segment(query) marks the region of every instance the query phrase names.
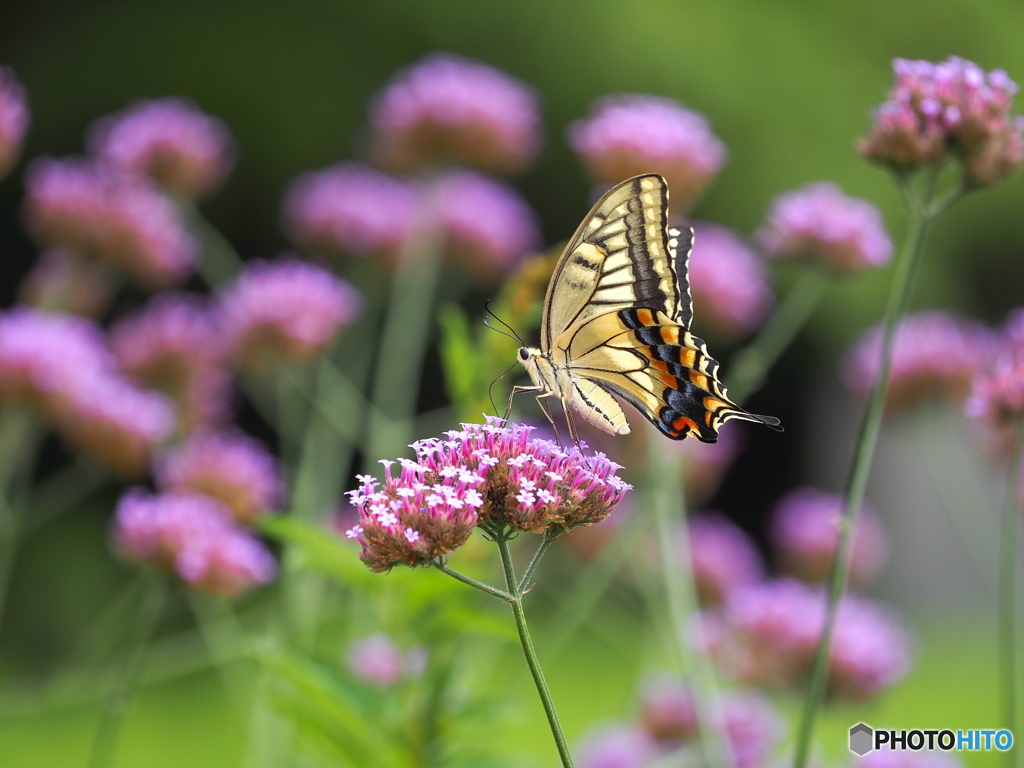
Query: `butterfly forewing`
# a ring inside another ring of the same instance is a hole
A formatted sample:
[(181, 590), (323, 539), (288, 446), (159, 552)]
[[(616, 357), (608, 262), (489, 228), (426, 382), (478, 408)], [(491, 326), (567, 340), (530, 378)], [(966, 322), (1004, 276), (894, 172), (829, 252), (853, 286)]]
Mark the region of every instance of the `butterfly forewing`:
[[(541, 351), (547, 354), (556, 338), (570, 326), (600, 314), (634, 306), (646, 306), (688, 323), (692, 314), (685, 269), (691, 241), (689, 232), (684, 236), (667, 227), (668, 190), (664, 179), (656, 174), (633, 178), (616, 186), (598, 201), (571, 239), (556, 267), (546, 296), (541, 333)], [(683, 279), (679, 278), (677, 252), (682, 253)]]

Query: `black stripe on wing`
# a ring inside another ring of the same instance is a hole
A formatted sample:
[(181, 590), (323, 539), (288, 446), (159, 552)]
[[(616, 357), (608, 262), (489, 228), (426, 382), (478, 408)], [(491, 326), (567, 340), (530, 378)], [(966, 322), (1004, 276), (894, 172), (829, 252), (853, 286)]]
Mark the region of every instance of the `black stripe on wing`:
[[(671, 261), (676, 274), (676, 311), (673, 319), (678, 323), (688, 327), (692, 324), (693, 312), (692, 300), (690, 289), (688, 267), (689, 260), (694, 244), (694, 231), (691, 226), (681, 230), (672, 226), (668, 231), (668, 243)], [(667, 313), (671, 318), (673, 313)]]

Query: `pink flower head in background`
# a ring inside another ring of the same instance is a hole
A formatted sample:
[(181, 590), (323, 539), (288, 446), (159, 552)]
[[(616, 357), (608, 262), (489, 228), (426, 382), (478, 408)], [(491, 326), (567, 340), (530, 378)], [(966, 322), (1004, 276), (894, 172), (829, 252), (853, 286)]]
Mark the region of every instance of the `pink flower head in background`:
[(22, 402), (32, 404), (44, 413), (53, 414), (63, 392), (77, 379), (87, 379), (114, 369), (114, 360), (107, 348), (100, 328), (93, 322), (79, 316), (28, 308), (16, 308), (0, 314), (0, 402)]
[(354, 287), (321, 267), (286, 256), (272, 262), (260, 260), (250, 261), (235, 281), (222, 292), (221, 305), (227, 334), (240, 358), (245, 364), (258, 367), (270, 359), (308, 360), (324, 351), (339, 331), (357, 318), (362, 309), (362, 297)]
[(223, 423), (231, 413), (232, 380), (224, 366), (230, 350), (225, 338), (219, 312), (205, 296), (184, 292), (165, 292), (157, 295), (141, 308), (119, 319), (110, 329), (110, 345), (122, 371), (141, 382), (165, 392), (174, 400), (179, 416), (180, 427), (187, 432), (198, 426)]
[(641, 693), (641, 711), (640, 718), (643, 729), (659, 742), (685, 742), (697, 735), (699, 729), (695, 704), (691, 691), (685, 684), (671, 677), (662, 677), (645, 685)]
[(512, 187), (472, 171), (456, 170), (449, 173), (436, 182), (431, 192), (437, 220), (446, 237), (448, 253), (458, 259), (472, 272), (490, 278), (508, 275), (516, 268), (528, 252), (538, 247), (541, 239), (536, 214)]
[[(976, 371), (985, 366), (992, 353), (992, 333), (976, 322), (960, 318), (940, 310), (918, 312), (905, 316), (896, 330), (891, 362), (891, 379), (888, 392), (887, 408), (894, 410), (908, 407), (926, 398), (941, 398), (960, 403), (967, 394)], [(882, 327), (875, 326), (863, 334), (853, 349), (848, 353), (843, 372), (845, 383), (849, 390), (860, 398), (866, 396), (878, 375), (882, 342)]]
[(757, 692), (733, 692), (722, 698), (722, 730), (732, 751), (734, 764), (739, 768), (759, 768), (770, 763), (770, 756), (780, 742), (783, 732), (783, 721), (768, 699)]
[(906, 750), (892, 750), (887, 745), (873, 750), (857, 760), (858, 768), (962, 768), (963, 763), (959, 758), (947, 753), (930, 751), (926, 752), (917, 752)]
[(841, 272), (852, 272), (885, 265), (891, 259), (893, 248), (878, 210), (866, 201), (846, 196), (836, 185), (829, 183), (815, 183), (777, 197), (772, 203), (765, 223), (757, 235), (768, 256), (779, 259), (808, 258), (822, 262)]
[[(839, 537), (839, 527), (844, 503), (843, 496), (804, 486), (790, 492), (778, 501), (771, 523), (770, 533), (772, 542), (786, 571), (806, 581), (823, 582), (827, 579), (834, 561)], [(864, 504), (857, 520), (857, 526), (852, 545), (850, 578), (855, 584), (862, 585), (871, 581), (880, 571), (888, 556), (888, 547), (882, 522), (872, 508)]]
[(282, 204), (282, 216), (286, 233), (295, 244), (309, 252), (366, 256), (397, 251), (409, 233), (415, 213), (417, 192), (414, 184), (385, 174), (361, 164), (345, 162), (323, 170), (302, 174), (289, 187)]
[(448, 432), (448, 440), (432, 439), (414, 442), (415, 460), (399, 459), (400, 474), (392, 474), (391, 461), (386, 461), (383, 485), (371, 476), (361, 476), (362, 487), (348, 494), (353, 505), (359, 509), (360, 522), (346, 534), (362, 545), (361, 559), (374, 571), (385, 571), (396, 565), (422, 565), (464, 544), (478, 522), (503, 521), (518, 529), (539, 532), (558, 527), (567, 529), (604, 520), (630, 487), (615, 474), (619, 468), (602, 454), (584, 455), (575, 448), (564, 450), (552, 442), (529, 437), (533, 427), (489, 419), (486, 424), (462, 424), (462, 430)]
[(395, 686), (405, 678), (419, 674), (425, 661), (421, 648), (405, 653), (386, 635), (374, 635), (361, 640), (351, 646), (346, 657), (347, 665), (353, 674), (365, 682), (382, 687)]
[(1024, 344), (1012, 344), (1001, 350), (990, 368), (978, 372), (973, 381), (970, 395), (965, 403), (965, 411), (968, 416), (996, 427), (1006, 427), (1019, 424), (1024, 417)]
[(201, 591), (230, 596), (273, 580), (277, 570), (276, 562), (260, 541), (234, 522), (228, 509), (219, 502), (206, 496), (174, 494), (152, 495), (138, 487), (125, 493), (117, 506), (112, 534), (113, 547), (122, 557), (162, 568), (174, 573), (190, 586)]
[(1024, 118), (1011, 116), (1012, 102), (1017, 86), (1002, 69), (986, 73), (976, 64), (956, 56), (940, 63), (894, 59), (895, 84), (887, 100), (875, 111), (875, 121), (867, 137), (858, 143), (859, 152), (869, 159), (886, 164), (899, 171), (911, 171), (924, 165), (936, 164), (948, 153), (964, 162), (968, 182), (986, 187), (1011, 174), (1024, 160)]
[(451, 161), (498, 173), (518, 172), (529, 165), (541, 146), (539, 109), (535, 93), (529, 86), (481, 62), (446, 53), (433, 53), (416, 64), (398, 72), (371, 104), (372, 154), (383, 166), (402, 171), (413, 171)]
[(658, 173), (665, 177), (670, 187), (672, 212), (685, 217), (699, 195), (718, 173), (726, 159), (726, 150), (703, 115), (689, 110), (673, 99), (647, 95), (618, 94), (596, 101), (589, 116), (574, 123), (570, 128), (569, 139), (573, 149), (580, 155), (594, 180), (603, 185), (609, 185), (639, 174)]
[(100, 119), (89, 131), (88, 142), (92, 155), (126, 172), (147, 176), (168, 189), (187, 197), (200, 197), (219, 187), (234, 165), (234, 146), (229, 131), (222, 121), (203, 112), (190, 100), (177, 98), (136, 102), (120, 113)]
[(72, 383), (63, 389), (55, 418), (55, 426), (72, 447), (100, 461), (122, 476), (132, 478), (145, 475), (153, 451), (173, 434), (175, 426), (174, 410), (169, 401), (160, 393), (140, 388), (119, 376), (108, 374), (76, 377)]
[(713, 604), (722, 601), (729, 592), (738, 586), (756, 583), (763, 575), (763, 565), (759, 552), (747, 534), (722, 514), (715, 512), (703, 512), (690, 518), (687, 524), (690, 538), (690, 552), (695, 584), (702, 603)]
[(735, 339), (756, 330), (766, 318), (774, 302), (763, 260), (736, 234), (727, 228), (708, 223), (694, 223), (694, 246), (689, 262), (689, 278), (699, 332), (721, 339)]
[(640, 728), (624, 726), (616, 726), (589, 734), (577, 748), (577, 765), (581, 768), (644, 768), (661, 756), (662, 750), (653, 737)]
[(200, 430), (190, 436), (182, 443), (166, 451), (156, 462), (155, 475), (158, 487), (163, 491), (202, 494), (219, 500), (227, 506), (240, 523), (251, 524), (259, 517), (279, 507), (283, 494), (283, 481), (277, 460), (262, 443), (239, 432), (219, 432)]
[(13, 70), (8, 67), (0, 66), (0, 177), (4, 177), (17, 161), (20, 155), (23, 141), (30, 122), (30, 113), (28, 107), (26, 90), (16, 78)]
[(1009, 312), (1002, 333), (1003, 337), (1002, 344), (1012, 347), (1024, 348), (1024, 307), (1019, 307)]
[(99, 264), (85, 260), (62, 248), (50, 248), (41, 254), (30, 271), (19, 285), (18, 300), (23, 303), (40, 308), (94, 317), (104, 314), (113, 298), (114, 286), (109, 272)]
[[(771, 687), (796, 685), (809, 670), (824, 623), (826, 602), (824, 592), (793, 579), (786, 578), (738, 588), (730, 592), (720, 609), (704, 616), (710, 630), (702, 639), (712, 657), (728, 675), (745, 683)], [(834, 694), (857, 700), (868, 699), (899, 681), (909, 669), (911, 644), (909, 635), (896, 615), (882, 604), (849, 594), (842, 599), (835, 625), (831, 653), (829, 686)]]
[(80, 159), (60, 160), (41, 158), (31, 164), (26, 174), (25, 223), (31, 235), (44, 245), (61, 246), (77, 254), (108, 262), (134, 277), (144, 287), (157, 288), (181, 281), (192, 272), (199, 252), (199, 243), (186, 228), (178, 208), (143, 177), (135, 176), (99, 163)]

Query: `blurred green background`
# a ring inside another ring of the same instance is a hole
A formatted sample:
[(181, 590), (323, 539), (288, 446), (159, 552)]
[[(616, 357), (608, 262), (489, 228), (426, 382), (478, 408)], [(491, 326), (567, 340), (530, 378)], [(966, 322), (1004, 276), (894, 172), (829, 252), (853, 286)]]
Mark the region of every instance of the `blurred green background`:
[[(139, 98), (184, 95), (227, 122), (240, 147), (239, 164), (225, 187), (203, 207), (245, 256), (271, 256), (287, 248), (277, 221), (281, 191), (297, 173), (361, 154), (367, 103), (396, 69), (438, 49), (478, 58), (536, 86), (542, 100), (548, 142), (538, 162), (515, 183), (538, 212), (549, 244), (571, 234), (589, 201), (589, 183), (564, 139), (566, 127), (598, 97), (616, 91), (666, 94), (705, 114), (730, 151), (728, 163), (695, 214), (749, 233), (758, 225), (772, 196), (811, 181), (828, 180), (878, 205), (897, 244), (905, 225), (900, 199), (886, 174), (862, 161), (852, 147), (890, 85), (892, 57), (940, 59), (956, 54), (1024, 81), (1024, 3), (1005, 1), (800, 2), (540, 1), (500, 4), (457, 0), (373, 3), (164, 0), (8, 3), (0, 23), (0, 63), (12, 66), (29, 90), (33, 117), (24, 157), (81, 153), (83, 131), (93, 120)], [(881, 591), (914, 619), (919, 634), (918, 663), (910, 679), (876, 705), (832, 712), (821, 734), (832, 755), (841, 757), (844, 729), (858, 719), (904, 727), (990, 727), (995, 717), (994, 606), (990, 590), (995, 527), (982, 502), (1000, 497), (950, 415), (906, 419), (887, 430), (870, 495), (893, 531), (895, 557)], [(840, 487), (857, 411), (837, 386), (837, 366), (851, 339), (879, 318), (891, 273), (883, 271), (834, 287), (810, 328), (784, 358), (761, 410), (791, 417), (782, 455), (784, 479)], [(103, 546), (113, 496), (30, 539), (20, 560), (0, 654), (0, 675), (17, 681), (48, 669), (125, 577)], [(1024, 184), (1017, 178), (961, 203), (934, 231), (913, 306), (952, 308), (996, 324), (1024, 300)], [(118, 766), (235, 766), (246, 726), (234, 719), (213, 673), (199, 671), (147, 689), (126, 728)], [(636, 660), (621, 653), (640, 629), (612, 613), (597, 616), (613, 630), (549, 672), (572, 740), (598, 721), (628, 716), (632, 707)], [(96, 709), (89, 703), (22, 712), (11, 697), (0, 699), (0, 766), (78, 766), (91, 735)], [(7, 307), (36, 252), (18, 224), (22, 167), (0, 185), (0, 302)], [(508, 694), (522, 703), (497, 739), (542, 760), (549, 747), (515, 647), (505, 651)], [(765, 509), (743, 509), (728, 484), (715, 502), (739, 519), (755, 520)], [(942, 510), (950, 483), (968, 500), (967, 517), (953, 522)], [(958, 524), (975, 538), (967, 547), (955, 533)]]

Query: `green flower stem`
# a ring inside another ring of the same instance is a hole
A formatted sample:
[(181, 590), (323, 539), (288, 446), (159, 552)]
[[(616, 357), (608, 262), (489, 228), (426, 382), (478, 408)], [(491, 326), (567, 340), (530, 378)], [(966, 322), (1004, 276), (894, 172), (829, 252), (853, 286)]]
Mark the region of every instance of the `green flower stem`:
[(522, 601), (522, 593), (518, 591), (518, 585), (508, 545), (507, 531), (500, 531), (495, 537), (499, 550), (505, 577), (507, 588), (515, 596), (509, 601), (514, 615), (521, 644), (536, 687), (544, 708), (563, 768), (573, 768), (572, 757), (565, 739), (551, 695), (546, 683), (528, 628)]
[(717, 681), (707, 660), (688, 653), (690, 619), (700, 607), (694, 580), (686, 517), (686, 498), (679, 458), (661, 444), (663, 437), (651, 429), (648, 433), (648, 461), (649, 475), (646, 485), (650, 494), (650, 504), (654, 513), (668, 617), (673, 633), (673, 647), (680, 666), (692, 689), (699, 730), (700, 743), (706, 765), (722, 767), (733, 765), (732, 754), (718, 726), (722, 721)]
[(21, 511), (24, 505), (16, 488), (19, 470), (24, 468), (35, 448), (33, 437), (35, 429), (35, 419), (30, 411), (14, 406), (0, 410), (0, 626), (3, 619), (4, 609), (22, 526)]
[(124, 662), (120, 674), (105, 701), (88, 764), (89, 768), (106, 768), (113, 764), (119, 734), (143, 670), (148, 644), (158, 624), (166, 600), (167, 578), (163, 573), (148, 569), (138, 576), (146, 582), (138, 612), (133, 619), (133, 633), (124, 652)]
[(539, 565), (541, 560), (552, 543), (557, 539), (561, 532), (553, 534), (551, 530), (547, 530), (543, 535), (542, 541), (535, 553), (521, 579), (516, 590), (517, 594), (525, 594), (528, 588), (536, 570)]
[(434, 323), (434, 307), (442, 261), (441, 247), (443, 234), (437, 225), (435, 204), (429, 192), (423, 196), (417, 219), (399, 254), (389, 293), (385, 316), (377, 347), (377, 361), (371, 392), (375, 410), (371, 413), (368, 443), (366, 454), (371, 462), (401, 453), (413, 441), (414, 423), (424, 358)]
[(808, 759), (815, 723), (824, 698), (828, 675), (831, 640), (841, 598), (845, 590), (849, 576), (852, 535), (863, 500), (874, 454), (880, 432), (890, 374), (892, 352), (898, 321), (906, 312), (933, 218), (931, 212), (935, 173), (929, 181), (925, 201), (921, 202), (907, 183), (902, 186), (910, 213), (910, 222), (905, 242), (895, 267), (895, 273), (884, 316), (880, 366), (863, 415), (856, 443), (856, 449), (846, 487), (843, 512), (840, 523), (839, 542), (827, 589), (828, 604), (825, 622), (814, 660), (798, 733), (794, 762), (794, 768), (805, 768)]
[[(1019, 425), (1016, 430), (1014, 445), (1008, 470), (1000, 557), (999, 598), (999, 675), (1001, 691), (1002, 726), (1017, 735), (1017, 671), (1016, 656), (1018, 650), (1016, 640), (1017, 619), (1016, 608), (1017, 556), (1021, 508), (1019, 500), (1020, 495), (1021, 464), (1024, 459), (1024, 426)], [(1015, 749), (1006, 752), (1006, 764), (1011, 767), (1017, 765), (1017, 755), (1021, 750)]]
[(761, 386), (767, 373), (803, 327), (820, 303), (825, 288), (830, 281), (829, 275), (824, 268), (810, 264), (802, 273), (796, 283), (787, 294), (785, 299), (751, 343), (738, 353), (731, 363), (729, 393), (734, 400), (741, 403)]
[(233, 246), (219, 230), (206, 219), (191, 200), (179, 197), (177, 201), (187, 220), (198, 234), (202, 242), (202, 257), (198, 264), (198, 270), (204, 281), (214, 288), (221, 287), (233, 279), (242, 269), (243, 261)]
[(460, 572), (450, 568), (442, 560), (438, 559), (431, 562), (431, 566), (444, 573), (461, 582), (507, 602), (511, 602), (515, 599), (512, 594), (501, 590), (465, 575)]

